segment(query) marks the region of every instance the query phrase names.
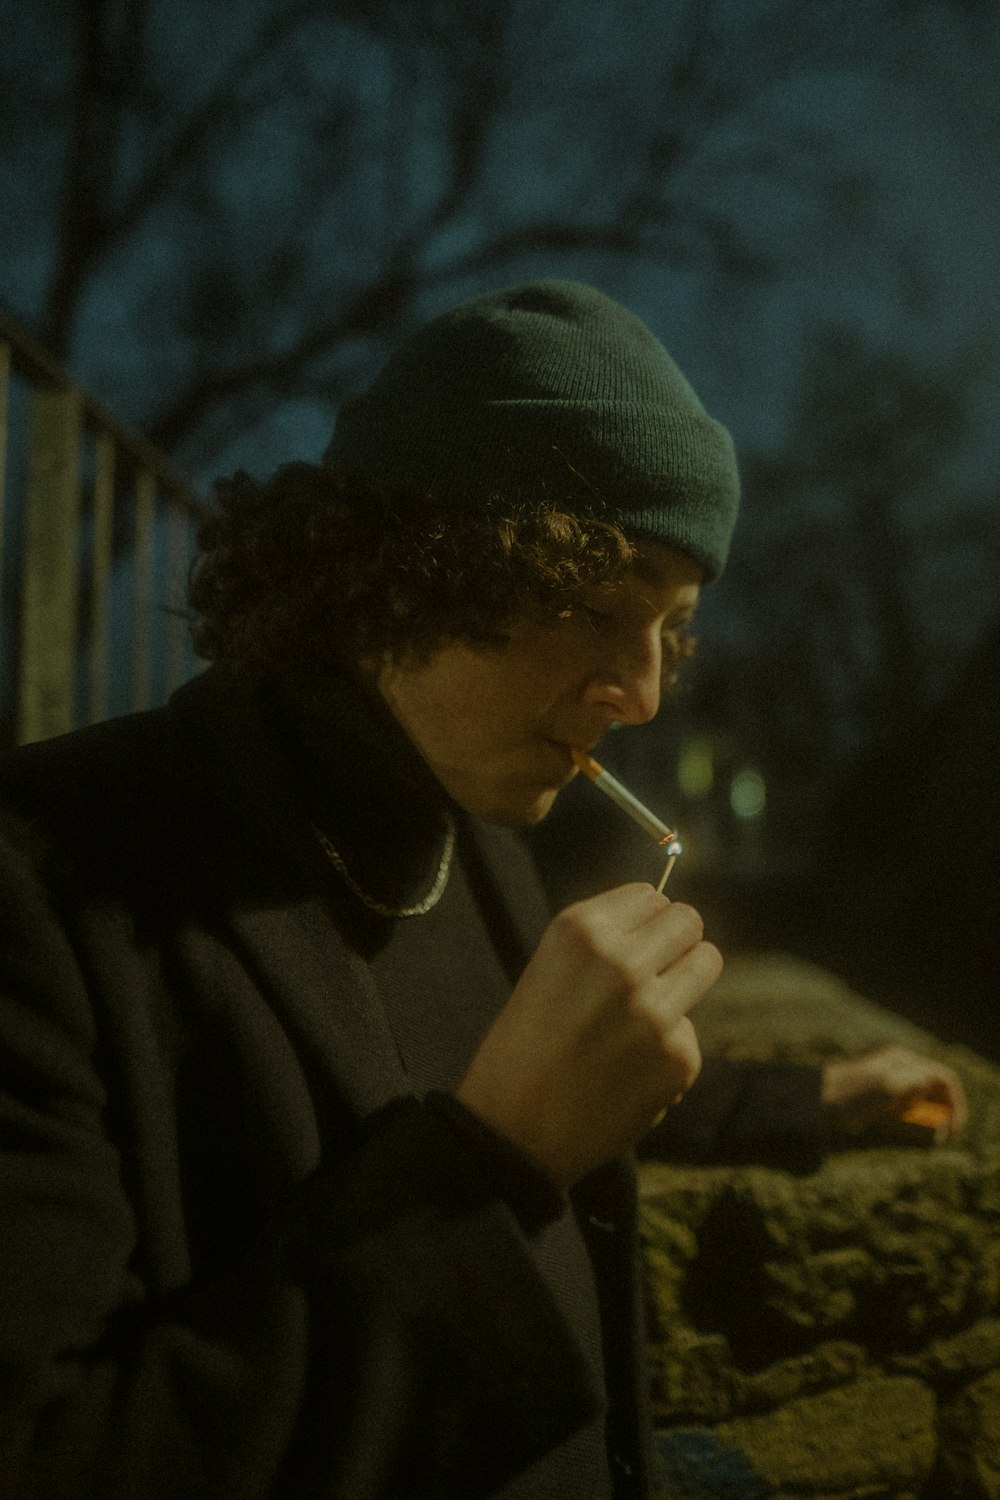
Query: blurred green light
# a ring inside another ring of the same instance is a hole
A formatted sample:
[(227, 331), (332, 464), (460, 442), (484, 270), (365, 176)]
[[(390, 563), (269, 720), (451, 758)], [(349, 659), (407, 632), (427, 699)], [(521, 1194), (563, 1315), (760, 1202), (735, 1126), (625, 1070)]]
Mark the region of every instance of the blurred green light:
[(756, 769), (747, 767), (742, 769), (733, 776), (730, 785), (729, 794), (730, 806), (736, 817), (745, 820), (750, 820), (758, 817), (763, 813), (766, 802), (766, 793), (764, 779)]
[(695, 738), (687, 741), (681, 746), (678, 762), (678, 780), (681, 792), (686, 797), (693, 800), (705, 797), (711, 792), (714, 779), (714, 761), (712, 743), (708, 738)]

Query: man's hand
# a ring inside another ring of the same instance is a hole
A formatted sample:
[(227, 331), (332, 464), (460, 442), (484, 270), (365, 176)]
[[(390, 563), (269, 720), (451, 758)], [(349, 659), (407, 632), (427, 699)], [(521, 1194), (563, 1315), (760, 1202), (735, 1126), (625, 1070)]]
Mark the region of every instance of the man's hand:
[(549, 926), (509, 1000), (478, 1049), (456, 1096), (485, 1122), (525, 1151), (559, 1188), (566, 1188), (634, 1143), (647, 1131), (655, 1117), (689, 1087), (700, 1070), (701, 1056), (688, 1013), (713, 985), (723, 967), (719, 951), (702, 939), (702, 920), (691, 907), (669, 901), (646, 884), (631, 884), (568, 907)]
[(961, 1133), (967, 1120), (967, 1103), (963, 1085), (952, 1069), (934, 1059), (920, 1055), (902, 1046), (889, 1045), (858, 1057), (830, 1063), (824, 1067), (821, 1098), (833, 1134), (838, 1137), (875, 1136), (887, 1141), (904, 1141), (914, 1136), (906, 1121), (907, 1110), (925, 1100), (942, 1107), (942, 1139), (953, 1139)]

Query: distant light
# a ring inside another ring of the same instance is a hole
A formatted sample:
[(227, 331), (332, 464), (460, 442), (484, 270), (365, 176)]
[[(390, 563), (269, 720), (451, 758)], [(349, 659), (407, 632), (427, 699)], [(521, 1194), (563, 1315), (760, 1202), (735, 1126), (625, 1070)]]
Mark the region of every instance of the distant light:
[(695, 738), (685, 741), (680, 750), (678, 761), (678, 784), (683, 795), (692, 800), (704, 798), (711, 792), (714, 780), (714, 760), (712, 742), (706, 738)]
[(733, 776), (730, 785), (729, 794), (730, 806), (735, 816), (744, 820), (750, 820), (758, 817), (763, 813), (766, 802), (766, 792), (764, 779), (756, 769), (747, 767), (742, 769)]

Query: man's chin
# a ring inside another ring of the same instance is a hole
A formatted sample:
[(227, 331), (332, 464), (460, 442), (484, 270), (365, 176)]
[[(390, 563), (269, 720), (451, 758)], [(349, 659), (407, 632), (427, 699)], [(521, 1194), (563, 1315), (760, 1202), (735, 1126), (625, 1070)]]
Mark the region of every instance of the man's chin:
[(508, 797), (477, 800), (477, 805), (464, 804), (467, 810), (485, 822), (513, 828), (533, 827), (547, 816), (559, 792), (559, 788), (551, 788), (533, 797), (512, 795)]

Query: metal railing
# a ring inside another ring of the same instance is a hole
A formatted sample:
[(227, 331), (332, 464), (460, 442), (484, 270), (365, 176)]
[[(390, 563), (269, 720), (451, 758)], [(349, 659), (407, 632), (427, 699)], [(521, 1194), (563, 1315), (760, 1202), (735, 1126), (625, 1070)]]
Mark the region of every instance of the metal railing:
[(198, 520), (207, 509), (166, 458), (75, 385), (63, 367), (0, 312), (0, 743), (22, 743), (49, 737), (86, 723), (161, 702), (197, 669), (184, 612), (185, 583)]

